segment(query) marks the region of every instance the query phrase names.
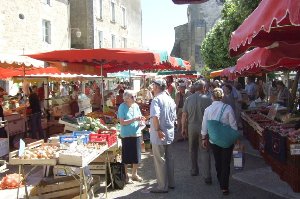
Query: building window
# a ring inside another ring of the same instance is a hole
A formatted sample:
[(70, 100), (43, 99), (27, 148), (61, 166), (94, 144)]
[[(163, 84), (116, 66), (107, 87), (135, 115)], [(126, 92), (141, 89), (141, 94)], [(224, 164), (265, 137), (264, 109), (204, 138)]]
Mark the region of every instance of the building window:
[(124, 7), (122, 7), (122, 27), (125, 27), (123, 28), (127, 27), (126, 16), (126, 8)]
[(102, 48), (103, 46), (103, 31), (98, 31), (99, 43), (99, 48)]
[(114, 36), (112, 33), (111, 37), (112, 41), (112, 48), (115, 48), (116, 46), (115, 42), (116, 42), (115, 34)]
[(49, 5), (50, 5), (50, 1), (52, 0), (42, 0), (43, 3)]
[(122, 48), (127, 48), (127, 38), (122, 37)]
[(49, 44), (51, 43), (51, 25), (50, 21), (47, 20), (43, 20), (42, 23), (42, 27), (43, 41)]
[(111, 0), (111, 21), (115, 23), (116, 22), (115, 13), (115, 4), (116, 4), (114, 0)]
[(99, 5), (98, 6), (99, 9), (98, 16), (101, 20), (103, 17), (103, 0), (98, 0)]

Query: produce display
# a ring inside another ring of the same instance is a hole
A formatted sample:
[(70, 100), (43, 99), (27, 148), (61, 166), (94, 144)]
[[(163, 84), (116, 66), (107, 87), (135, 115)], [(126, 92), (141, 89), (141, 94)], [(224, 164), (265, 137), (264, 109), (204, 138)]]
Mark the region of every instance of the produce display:
[(10, 174), (5, 176), (0, 182), (0, 189), (13, 189), (18, 187), (20, 183), (21, 187), (23, 185), (22, 183), (24, 178), (23, 177), (23, 176), (16, 173), (12, 174)]
[[(100, 155), (100, 151), (95, 149), (85, 147), (82, 145), (77, 145), (76, 147), (65, 150), (60, 151), (59, 156), (59, 164), (69, 165), (80, 166), (85, 166), (87, 165), (97, 157)], [(106, 149), (105, 147), (104, 151)]]
[(296, 126), (293, 124), (283, 124), (270, 119), (264, 115), (260, 113), (250, 113), (248, 114), (247, 114), (252, 121), (248, 121), (251, 123), (251, 122), (255, 123), (260, 127), (263, 129), (269, 129), (276, 133), (280, 134), (282, 136), (287, 136), (295, 141), (298, 140), (300, 141), (300, 132), (296, 131), (294, 127)]
[(82, 117), (81, 121), (79, 125), (79, 129), (77, 130), (84, 130), (97, 132), (100, 130), (98, 129), (104, 130), (108, 130), (108, 127), (104, 124), (103, 120), (99, 119), (95, 119), (91, 117)]
[(56, 157), (57, 156), (56, 153), (58, 152), (59, 148), (58, 146), (52, 145), (42, 145), (42, 146), (32, 149), (27, 149), (25, 150), (23, 155), (19, 158), (22, 159), (51, 159)]

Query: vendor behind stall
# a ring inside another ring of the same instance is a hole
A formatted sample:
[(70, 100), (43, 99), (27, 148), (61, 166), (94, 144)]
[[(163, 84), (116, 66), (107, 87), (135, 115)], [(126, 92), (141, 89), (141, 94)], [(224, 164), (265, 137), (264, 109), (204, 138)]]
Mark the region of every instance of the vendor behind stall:
[(42, 128), (41, 121), (41, 110), (40, 101), (37, 92), (37, 86), (33, 84), (31, 92), (29, 96), (29, 102), (31, 110), (31, 137), (34, 139), (40, 139), (41, 137), (45, 139), (46, 137)]
[(95, 90), (94, 94), (93, 94), (91, 102), (92, 106), (92, 110), (93, 112), (96, 111), (101, 110), (102, 106), (102, 96), (100, 92), (100, 88), (98, 87), (96, 87)]
[(278, 89), (277, 103), (278, 103), (283, 106), (286, 107), (288, 106), (288, 100), (290, 96), (290, 92), (289, 91), (282, 81), (277, 81), (276, 85)]
[(124, 89), (119, 89), (118, 94), (116, 97), (116, 106), (119, 107), (119, 105), (123, 103), (124, 101), (123, 97), (124, 91)]
[(75, 85), (73, 85), (73, 92), (71, 96), (70, 94), (70, 103), (71, 115), (74, 116), (75, 116), (75, 114), (79, 112), (78, 97), (78, 87)]

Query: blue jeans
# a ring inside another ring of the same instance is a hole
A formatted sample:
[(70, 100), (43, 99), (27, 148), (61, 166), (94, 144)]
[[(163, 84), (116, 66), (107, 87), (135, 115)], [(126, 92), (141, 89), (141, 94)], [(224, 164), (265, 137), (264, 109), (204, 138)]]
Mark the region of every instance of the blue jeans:
[(45, 139), (46, 137), (42, 128), (41, 121), (41, 112), (37, 112), (39, 113), (33, 113), (31, 116), (31, 137), (34, 139), (41, 139), (41, 138)]

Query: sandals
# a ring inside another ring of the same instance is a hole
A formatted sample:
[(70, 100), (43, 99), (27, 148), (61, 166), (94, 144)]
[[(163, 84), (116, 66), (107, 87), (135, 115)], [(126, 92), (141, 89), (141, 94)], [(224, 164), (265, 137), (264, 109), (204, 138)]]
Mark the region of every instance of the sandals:
[(132, 176), (132, 180), (135, 181), (142, 182), (143, 180), (140, 176), (136, 175), (137, 176)]

